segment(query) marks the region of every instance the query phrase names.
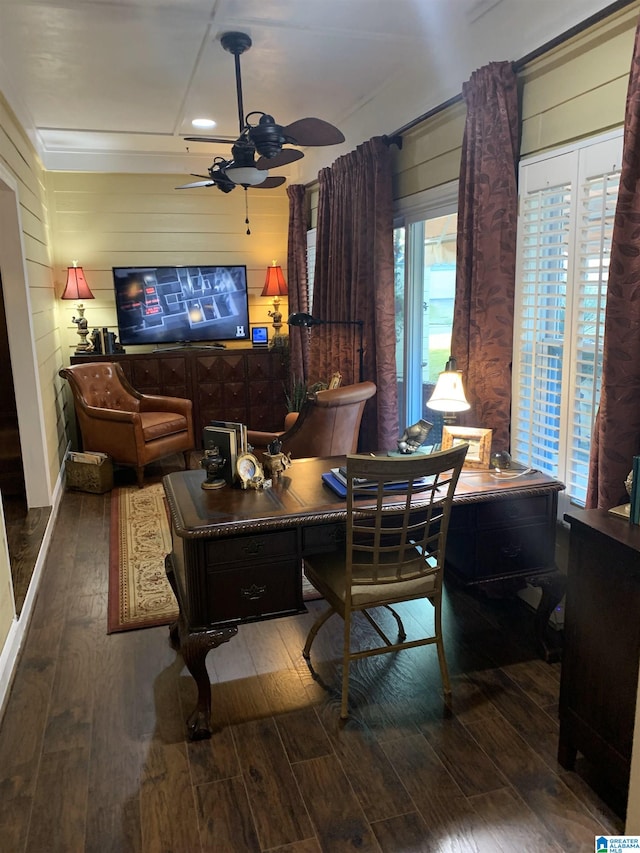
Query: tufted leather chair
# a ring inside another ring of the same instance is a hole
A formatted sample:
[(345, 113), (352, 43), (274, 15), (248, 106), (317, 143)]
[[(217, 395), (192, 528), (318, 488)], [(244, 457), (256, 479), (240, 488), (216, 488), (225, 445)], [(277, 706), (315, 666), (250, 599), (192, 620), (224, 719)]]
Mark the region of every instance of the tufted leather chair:
[(139, 487), (143, 485), (145, 465), (170, 454), (183, 451), (186, 469), (188, 462), (188, 453), (194, 446), (194, 436), (191, 401), (182, 398), (142, 395), (129, 384), (120, 364), (108, 362), (95, 362), (75, 365), (60, 370), (59, 375), (68, 381), (72, 392), (84, 449), (105, 452), (115, 463), (135, 467)]
[[(319, 391), (309, 397), (291, 426), (282, 432), (268, 432), (248, 430), (248, 441), (258, 453), (264, 452), (270, 442), (279, 437), (282, 443), (282, 452), (291, 454), (292, 458), (325, 457), (356, 452), (361, 421), (366, 401), (375, 395), (377, 389), (373, 382), (364, 382), (335, 389)], [(291, 419), (289, 414), (285, 423), (286, 427)]]

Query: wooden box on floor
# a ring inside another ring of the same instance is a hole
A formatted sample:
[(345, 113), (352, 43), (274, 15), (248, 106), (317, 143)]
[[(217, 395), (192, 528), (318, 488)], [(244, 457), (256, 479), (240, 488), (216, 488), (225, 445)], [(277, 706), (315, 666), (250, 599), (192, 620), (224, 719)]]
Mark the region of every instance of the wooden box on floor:
[(113, 488), (113, 463), (108, 457), (97, 464), (75, 461), (71, 459), (66, 459), (66, 486), (70, 489), (99, 494), (105, 493)]

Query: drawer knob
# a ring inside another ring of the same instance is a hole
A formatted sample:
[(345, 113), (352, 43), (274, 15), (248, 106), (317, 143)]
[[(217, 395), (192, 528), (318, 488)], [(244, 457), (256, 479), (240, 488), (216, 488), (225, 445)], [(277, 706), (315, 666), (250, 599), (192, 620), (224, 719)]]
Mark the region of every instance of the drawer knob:
[(253, 539), (246, 543), (243, 547), (244, 553), (250, 556), (255, 556), (259, 554), (264, 546), (264, 542), (261, 540), (257, 540)]
[(242, 597), (251, 600), (258, 600), (264, 596), (266, 592), (266, 585), (259, 585), (253, 584), (249, 587), (245, 588), (241, 588), (240, 591)]
[(501, 553), (505, 556), (511, 559), (518, 557), (522, 551), (522, 546), (517, 543), (509, 543), (502, 546), (501, 549)]

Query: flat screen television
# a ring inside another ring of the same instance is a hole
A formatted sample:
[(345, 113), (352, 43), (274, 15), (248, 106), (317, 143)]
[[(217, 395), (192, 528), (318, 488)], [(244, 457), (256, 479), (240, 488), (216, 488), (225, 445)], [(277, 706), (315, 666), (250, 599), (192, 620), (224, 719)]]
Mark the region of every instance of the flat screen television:
[(215, 265), (211, 266), (181, 266), (113, 267), (113, 275), (120, 344), (125, 345), (213, 345), (231, 341), (248, 340), (250, 335), (246, 266)]

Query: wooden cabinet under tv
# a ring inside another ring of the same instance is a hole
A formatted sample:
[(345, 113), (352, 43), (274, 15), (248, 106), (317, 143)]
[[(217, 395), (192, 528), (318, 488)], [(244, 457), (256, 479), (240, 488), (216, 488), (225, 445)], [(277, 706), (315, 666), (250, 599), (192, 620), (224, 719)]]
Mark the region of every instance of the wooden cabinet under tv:
[(281, 351), (261, 349), (233, 349), (223, 350), (189, 347), (172, 351), (90, 356), (76, 355), (71, 358), (71, 365), (95, 361), (113, 361), (121, 364), (128, 380), (141, 393), (185, 397), (192, 400), (194, 408), (194, 424), (197, 446), (202, 447), (203, 428), (213, 420), (224, 420), (243, 423), (252, 428), (268, 430), (281, 430), (286, 412), (285, 388), (287, 383), (285, 354)]

